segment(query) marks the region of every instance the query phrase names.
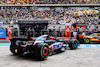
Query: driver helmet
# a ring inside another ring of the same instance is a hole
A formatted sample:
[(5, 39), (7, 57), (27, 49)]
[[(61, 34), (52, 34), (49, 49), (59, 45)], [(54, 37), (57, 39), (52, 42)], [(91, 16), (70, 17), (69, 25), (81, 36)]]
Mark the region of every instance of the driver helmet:
[(53, 36), (50, 36), (49, 39), (53, 39)]

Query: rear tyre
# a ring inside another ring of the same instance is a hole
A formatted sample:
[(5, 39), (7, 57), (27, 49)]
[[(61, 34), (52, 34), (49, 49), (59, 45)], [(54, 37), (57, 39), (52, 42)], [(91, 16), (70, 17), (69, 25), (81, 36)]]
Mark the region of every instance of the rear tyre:
[(71, 39), (69, 45), (70, 49), (77, 49), (78, 45), (78, 41), (76, 39), (72, 39), (72, 41)]
[(37, 44), (35, 48), (36, 48), (34, 51), (34, 53), (35, 57), (42, 60), (46, 60), (48, 57), (50, 52), (49, 45), (46, 43), (42, 44), (44, 45), (39, 45)]

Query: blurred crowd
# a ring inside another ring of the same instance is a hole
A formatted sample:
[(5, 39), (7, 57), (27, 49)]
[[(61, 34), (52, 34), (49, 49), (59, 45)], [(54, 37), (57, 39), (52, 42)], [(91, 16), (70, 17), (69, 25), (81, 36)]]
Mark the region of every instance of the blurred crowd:
[(50, 20), (49, 23), (52, 24), (59, 24), (72, 23), (70, 24), (77, 23), (87, 23), (91, 24), (93, 23), (98, 24), (99, 22), (99, 11), (100, 13), (99, 9), (90, 8), (88, 9), (70, 9), (66, 8), (60, 9), (56, 9), (56, 7), (51, 8), (53, 7), (49, 8), (51, 9), (42, 9), (44, 10), (40, 9), (42, 10), (38, 9), (32, 9), (32, 7), (3, 7), (5, 8), (1, 8), (0, 11), (0, 21), (4, 23), (5, 24), (15, 24), (17, 23), (19, 19), (46, 19)]
[(37, 4), (99, 4), (100, 2), (99, 0), (0, 0), (0, 4), (32, 4), (34, 2)]
[(50, 23), (54, 24), (58, 24), (58, 23), (62, 24), (69, 23), (73, 24), (74, 23), (91, 23), (89, 24), (94, 23), (98, 23), (99, 17), (98, 13), (99, 15), (99, 11), (94, 9), (84, 9), (86, 10), (82, 9), (81, 10), (71, 9), (64, 9), (62, 10), (52, 10), (51, 16), (52, 14), (51, 19), (52, 22)]

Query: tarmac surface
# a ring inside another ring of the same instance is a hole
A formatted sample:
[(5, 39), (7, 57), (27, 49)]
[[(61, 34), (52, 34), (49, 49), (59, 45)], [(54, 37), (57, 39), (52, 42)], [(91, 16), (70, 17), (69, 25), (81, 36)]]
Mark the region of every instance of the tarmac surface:
[(0, 67), (99, 67), (100, 65), (100, 48), (83, 48), (85, 47), (81, 48), (79, 47), (78, 49), (74, 50), (72, 50), (66, 49), (66, 51), (58, 54), (54, 55), (48, 57), (47, 60), (41, 61), (36, 59), (32, 56), (28, 54), (27, 54), (20, 56), (16, 56), (11, 53), (9, 49), (9, 46), (0, 46)]

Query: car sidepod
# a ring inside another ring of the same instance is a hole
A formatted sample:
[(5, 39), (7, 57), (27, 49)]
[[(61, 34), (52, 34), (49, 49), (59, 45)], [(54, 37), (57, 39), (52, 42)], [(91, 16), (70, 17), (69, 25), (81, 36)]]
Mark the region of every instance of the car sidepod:
[(56, 42), (58, 43), (54, 43), (49, 46), (50, 50), (50, 55), (56, 54), (62, 52), (64, 52), (66, 48), (64, 47), (62, 42)]
[(54, 43), (49, 46), (50, 50), (51, 51), (59, 49), (63, 46), (63, 43), (61, 42), (56, 42), (58, 43)]

